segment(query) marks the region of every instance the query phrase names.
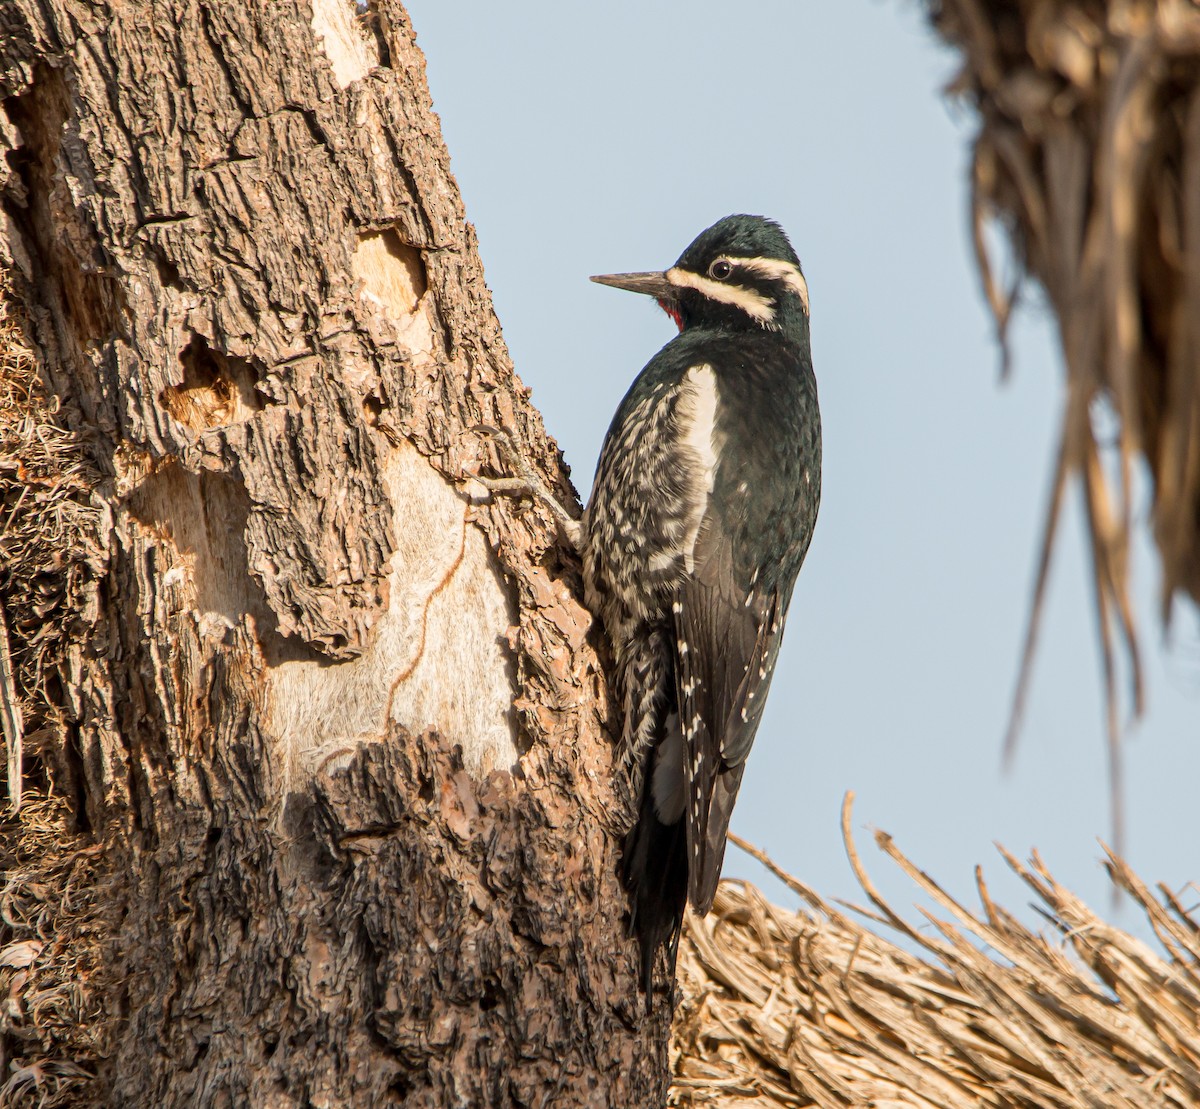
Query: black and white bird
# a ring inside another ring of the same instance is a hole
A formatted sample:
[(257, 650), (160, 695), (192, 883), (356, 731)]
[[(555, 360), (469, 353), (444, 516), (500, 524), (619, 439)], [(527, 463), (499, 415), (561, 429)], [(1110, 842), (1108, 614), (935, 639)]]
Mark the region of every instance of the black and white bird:
[(587, 602), (606, 628), (615, 661), (614, 685), (622, 717), (622, 759), (639, 813), (624, 845), (623, 878), (632, 902), (632, 928), (640, 940), (643, 986), (650, 998), (655, 952), (665, 946), (671, 980), (686, 902), (702, 915), (711, 908), (721, 870), (729, 821), (776, 663), (791, 593), (814, 531), (820, 495), (821, 427), (810, 349), (808, 288), (796, 255), (779, 225), (758, 216), (732, 215), (707, 228), (666, 271), (596, 276), (593, 281), (654, 296), (680, 331), (643, 369), (624, 398), (605, 438), (590, 499), (578, 532)]

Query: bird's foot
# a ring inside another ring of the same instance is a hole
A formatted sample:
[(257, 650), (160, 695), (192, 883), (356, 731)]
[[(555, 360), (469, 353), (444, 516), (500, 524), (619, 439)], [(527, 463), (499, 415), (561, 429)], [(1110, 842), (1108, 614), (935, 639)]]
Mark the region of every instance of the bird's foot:
[(544, 482), (527, 464), (506, 431), (487, 425), (477, 425), (471, 430), (496, 442), (499, 452), (518, 476), (505, 478), (479, 477), (475, 479), (494, 495), (519, 496), (529, 496), (539, 500), (551, 511), (563, 533), (578, 552), (582, 539), (582, 526), (557, 499)]

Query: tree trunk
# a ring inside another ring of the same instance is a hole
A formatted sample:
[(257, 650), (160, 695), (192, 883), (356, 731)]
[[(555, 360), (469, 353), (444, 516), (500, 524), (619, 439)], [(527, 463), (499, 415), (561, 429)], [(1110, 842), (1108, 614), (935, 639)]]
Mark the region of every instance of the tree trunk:
[(84, 842), (102, 845), (103, 957), (85, 987), (97, 1001), (101, 1070), (87, 1092), (99, 1104), (176, 1106), (658, 1104), (664, 1099), (669, 1005), (644, 1015), (615, 864), (621, 813), (611, 790), (602, 674), (579, 596), (578, 565), (538, 505), (489, 502), (472, 474), (507, 470), (477, 425), (504, 427), (545, 480), (570, 497), (560, 461), (509, 362), (426, 88), (422, 58), (403, 9), (383, 0), (360, 20), (348, 0), (221, 2), (214, 0), (7, 0), (0, 17), (1, 264), (24, 317), (48, 396), (46, 425), (77, 453), (74, 529), (46, 565), (62, 609), (44, 632), (40, 691), (21, 660), (37, 625), (17, 559), (5, 567), (3, 598), (16, 667), (7, 692), (52, 725), (41, 754)]

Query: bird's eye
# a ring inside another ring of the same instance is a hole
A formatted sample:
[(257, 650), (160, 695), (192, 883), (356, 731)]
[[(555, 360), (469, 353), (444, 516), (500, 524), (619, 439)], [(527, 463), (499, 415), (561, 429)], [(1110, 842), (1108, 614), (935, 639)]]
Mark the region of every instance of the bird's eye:
[(709, 275), (716, 280), (723, 281), (728, 279), (733, 272), (733, 268), (730, 262), (724, 259), (718, 259), (711, 264), (709, 268)]

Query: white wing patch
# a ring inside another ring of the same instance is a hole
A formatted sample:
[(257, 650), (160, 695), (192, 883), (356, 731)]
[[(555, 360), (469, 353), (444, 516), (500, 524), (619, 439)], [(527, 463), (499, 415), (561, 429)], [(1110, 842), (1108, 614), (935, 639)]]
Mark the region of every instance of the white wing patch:
[(699, 531), (713, 487), (718, 458), (718, 449), (715, 441), (718, 394), (715, 372), (710, 365), (702, 364), (689, 369), (680, 387), (678, 409), (683, 444), (693, 453), (695, 468), (695, 482), (688, 502), (694, 506), (682, 544), (686, 573), (694, 573), (694, 550)]

